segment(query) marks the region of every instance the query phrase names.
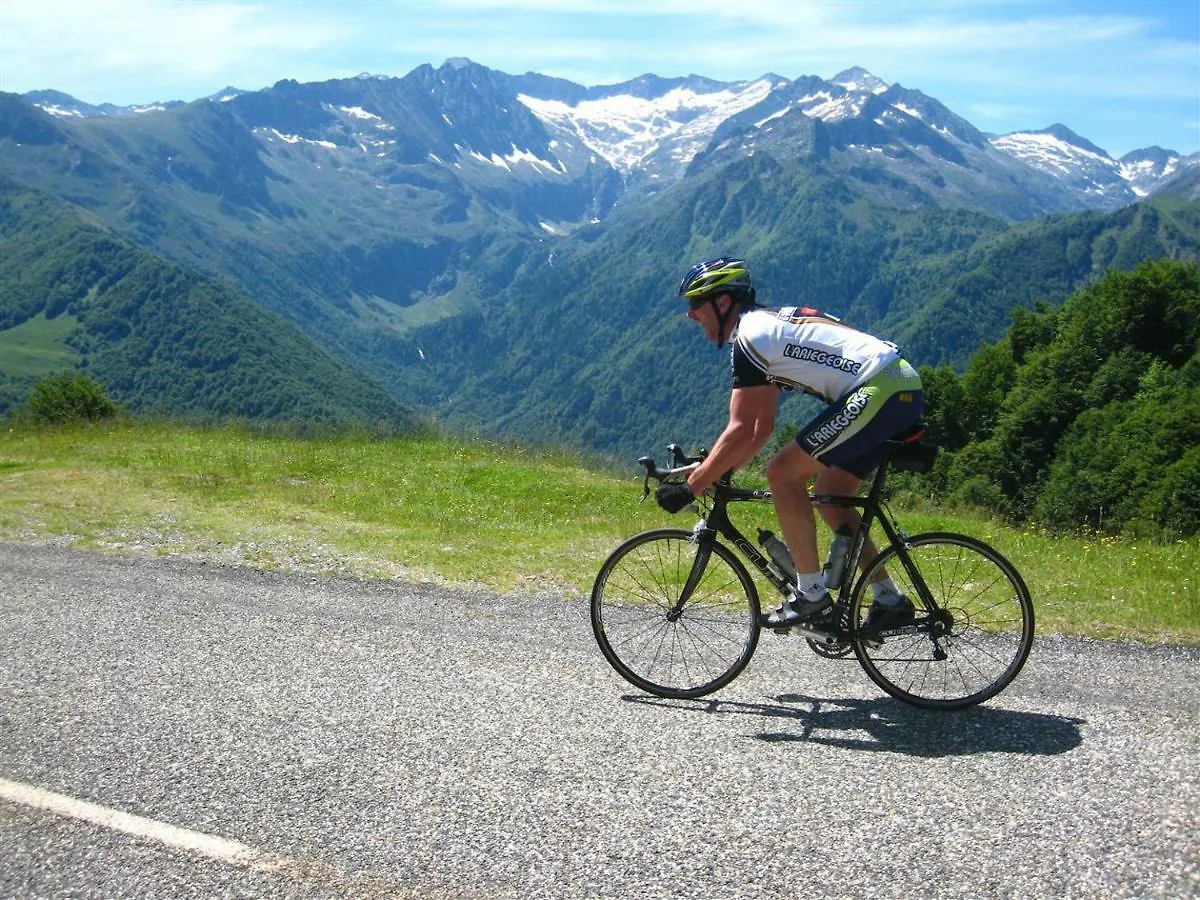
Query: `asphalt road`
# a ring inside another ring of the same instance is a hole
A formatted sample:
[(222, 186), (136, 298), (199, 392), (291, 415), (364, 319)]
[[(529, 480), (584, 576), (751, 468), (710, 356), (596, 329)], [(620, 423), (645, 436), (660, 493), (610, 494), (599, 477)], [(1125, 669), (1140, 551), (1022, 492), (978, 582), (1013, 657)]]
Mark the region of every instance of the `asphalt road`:
[(747, 673), (709, 702), (667, 702), (637, 694), (608, 668), (592, 640), (583, 602), (552, 596), (499, 597), (392, 583), (331, 580), (182, 561), (116, 558), (58, 548), (0, 544), (0, 897), (615, 897), (747, 898), (756, 897), (1200, 897), (1200, 652), (1042, 637), (1018, 681), (985, 706), (959, 713), (916, 711), (880, 694), (853, 662), (820, 660), (797, 640), (766, 635)]

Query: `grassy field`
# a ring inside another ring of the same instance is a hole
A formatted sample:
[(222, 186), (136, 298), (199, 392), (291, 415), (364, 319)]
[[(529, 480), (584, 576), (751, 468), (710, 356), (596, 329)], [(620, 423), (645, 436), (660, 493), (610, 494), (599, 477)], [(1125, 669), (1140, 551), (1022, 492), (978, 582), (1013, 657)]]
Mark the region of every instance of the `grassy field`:
[(4, 360), (4, 372), (9, 375), (42, 375), (73, 367), (78, 354), (64, 343), (64, 339), (77, 323), (75, 317), (65, 314), (48, 321), (43, 313), (18, 326), (0, 331), (0, 355)]
[[(668, 516), (649, 501), (640, 505), (641, 481), (630, 464), (627, 476), (581, 463), (577, 457), (486, 442), (444, 439), (296, 438), (232, 427), (200, 428), (160, 423), (124, 423), (41, 431), (11, 430), (0, 433), (0, 540), (53, 540), (114, 552), (213, 557), (242, 564), (315, 573), (483, 586), (489, 589), (555, 591), (574, 603), (586, 596), (596, 571), (610, 549), (623, 538), (646, 528), (671, 525), (690, 527), (694, 518)], [(943, 514), (895, 501), (893, 511), (908, 533), (954, 529), (992, 543), (1021, 570), (1035, 598), (1039, 632), (1200, 645), (1200, 538), (1167, 544), (1083, 536), (1057, 537), (975, 516)], [(747, 533), (770, 520), (766, 505), (737, 520)]]

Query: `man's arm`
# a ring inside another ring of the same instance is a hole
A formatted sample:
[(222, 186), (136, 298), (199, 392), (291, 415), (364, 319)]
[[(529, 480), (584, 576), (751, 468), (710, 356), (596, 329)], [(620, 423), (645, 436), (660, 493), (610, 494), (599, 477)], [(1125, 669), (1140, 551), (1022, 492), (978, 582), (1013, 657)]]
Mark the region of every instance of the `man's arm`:
[(772, 432), (780, 391), (774, 384), (733, 389), (731, 394), (729, 421), (705, 461), (688, 476), (688, 484), (698, 497), (728, 471), (742, 467), (764, 446)]

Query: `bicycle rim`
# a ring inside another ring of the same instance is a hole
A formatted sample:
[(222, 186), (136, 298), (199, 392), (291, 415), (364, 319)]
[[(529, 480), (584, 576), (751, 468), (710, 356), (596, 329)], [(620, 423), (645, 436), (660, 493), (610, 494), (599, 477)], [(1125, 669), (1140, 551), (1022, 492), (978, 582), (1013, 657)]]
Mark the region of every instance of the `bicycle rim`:
[(695, 589), (680, 610), (677, 603), (694, 567), (699, 547), (688, 530), (663, 529), (640, 534), (623, 543), (607, 558), (598, 575), (591, 595), (591, 619), (595, 638), (606, 659), (621, 676), (640, 689), (662, 697), (685, 698), (706, 695), (730, 683), (748, 663), (757, 645), (759, 604), (756, 589), (746, 569), (728, 548), (714, 541), (704, 570), (697, 574)]
[[(1030, 652), (1034, 635), (1034, 612), (1028, 590), (1017, 570), (998, 552), (982, 542), (966, 536), (944, 533), (931, 533), (910, 538), (906, 549), (938, 610), (928, 610), (895, 548), (887, 547), (855, 587), (851, 617), (855, 625), (854, 651), (867, 675), (888, 694), (918, 707), (950, 709), (969, 707), (996, 695), (1018, 675)], [(914, 624), (874, 637), (858, 630), (870, 607), (869, 578), (881, 565), (917, 608)]]

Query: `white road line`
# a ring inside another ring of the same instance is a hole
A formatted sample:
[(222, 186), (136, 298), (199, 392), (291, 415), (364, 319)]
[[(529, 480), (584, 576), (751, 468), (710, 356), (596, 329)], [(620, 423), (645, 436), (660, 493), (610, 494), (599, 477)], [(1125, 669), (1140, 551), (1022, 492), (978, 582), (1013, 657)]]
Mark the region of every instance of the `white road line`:
[(311, 875), (326, 867), (314, 862), (304, 862), (284, 856), (264, 852), (242, 843), (142, 817), (24, 784), (0, 778), (0, 798), (35, 809), (45, 810), (59, 815), (92, 823), (110, 829), (153, 840), (166, 845), (202, 855), (211, 859), (271, 874), (297, 873), (303, 871)]

